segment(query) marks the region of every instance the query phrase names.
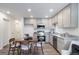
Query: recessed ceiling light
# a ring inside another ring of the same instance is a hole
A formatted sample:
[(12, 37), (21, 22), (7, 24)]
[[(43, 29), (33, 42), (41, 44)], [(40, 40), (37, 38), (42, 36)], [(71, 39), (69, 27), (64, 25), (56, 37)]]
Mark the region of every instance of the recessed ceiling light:
[(28, 12), (31, 12), (31, 9), (27, 9)]
[(7, 15), (8, 14), (12, 13), (10, 11), (6, 11)]
[(49, 12), (53, 12), (53, 9), (49, 9)]
[(20, 22), (17, 20), (15, 20), (15, 23), (18, 24)]
[(30, 17), (33, 18), (32, 14)]
[(45, 16), (45, 18), (48, 18), (48, 16)]

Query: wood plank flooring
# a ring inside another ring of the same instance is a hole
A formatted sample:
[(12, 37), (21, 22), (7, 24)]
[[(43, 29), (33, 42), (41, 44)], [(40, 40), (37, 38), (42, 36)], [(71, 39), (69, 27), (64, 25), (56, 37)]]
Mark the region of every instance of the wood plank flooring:
[[(44, 45), (43, 43), (43, 47), (44, 55), (59, 55), (59, 53), (49, 44), (45, 43)], [(7, 55), (8, 53), (8, 46), (7, 46), (1, 50), (0, 51), (0, 55)], [(32, 55), (42, 55), (42, 53), (41, 49), (38, 49), (38, 52), (37, 52), (33, 54), (29, 54)]]

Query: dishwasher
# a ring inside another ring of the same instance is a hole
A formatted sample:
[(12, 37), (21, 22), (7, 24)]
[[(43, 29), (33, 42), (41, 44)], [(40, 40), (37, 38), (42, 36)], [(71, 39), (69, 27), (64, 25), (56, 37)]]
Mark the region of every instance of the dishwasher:
[(53, 46), (56, 50), (57, 48), (57, 36), (53, 36)]

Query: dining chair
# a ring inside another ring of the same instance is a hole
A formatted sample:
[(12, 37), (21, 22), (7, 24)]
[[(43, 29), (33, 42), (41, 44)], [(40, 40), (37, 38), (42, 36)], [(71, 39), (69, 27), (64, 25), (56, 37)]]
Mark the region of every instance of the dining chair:
[(9, 41), (9, 48), (8, 55), (9, 55), (11, 51), (14, 56), (15, 48), (15, 38), (11, 38)]
[(15, 42), (15, 50), (19, 56), (20, 54), (21, 42), (19, 41), (20, 42), (16, 41)]
[(21, 41), (20, 53), (21, 55), (23, 53), (24, 55), (27, 51), (27, 54), (29, 54), (31, 50), (31, 43), (30, 45), (29, 41), (25, 40), (22, 42)]
[(9, 47), (8, 56), (12, 51), (13, 56), (15, 53), (16, 51), (18, 55), (19, 53), (20, 55), (20, 43), (16, 42), (15, 43), (15, 38), (11, 38), (9, 41)]
[(42, 54), (44, 54), (43, 47), (43, 42), (41, 37), (39, 37), (40, 41), (38, 41), (38, 37), (37, 39), (35, 36), (35, 40), (37, 40), (37, 41), (36, 43), (35, 41), (34, 48), (34, 53), (37, 48), (37, 52), (39, 47), (40, 49), (41, 47)]

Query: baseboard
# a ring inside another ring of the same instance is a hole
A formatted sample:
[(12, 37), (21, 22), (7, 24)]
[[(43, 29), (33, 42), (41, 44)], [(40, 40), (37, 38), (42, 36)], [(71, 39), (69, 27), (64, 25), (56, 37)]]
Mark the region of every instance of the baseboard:
[(8, 46), (9, 45), (7, 44), (2, 47), (4, 48)]
[(4, 49), (2, 48), (4, 47), (0, 47), (0, 50)]
[(0, 51), (1, 50), (7, 46), (9, 44), (7, 44), (2, 47), (0, 47)]

